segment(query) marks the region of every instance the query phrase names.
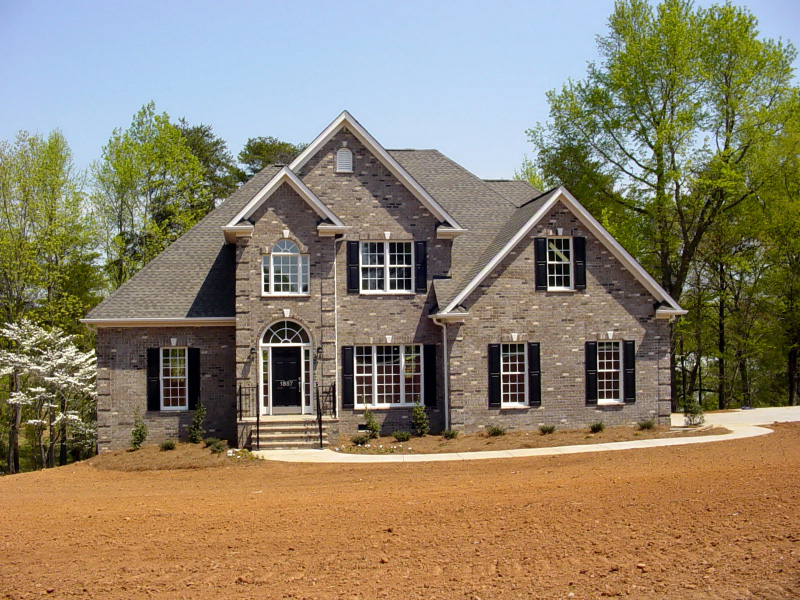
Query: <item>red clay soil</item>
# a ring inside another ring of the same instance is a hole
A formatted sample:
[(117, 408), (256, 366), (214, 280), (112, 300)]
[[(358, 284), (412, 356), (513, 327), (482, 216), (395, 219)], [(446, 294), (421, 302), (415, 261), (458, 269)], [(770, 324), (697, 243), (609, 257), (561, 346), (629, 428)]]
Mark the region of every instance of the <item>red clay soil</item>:
[(425, 598), (504, 599), (508, 598), (769, 599), (800, 598), (800, 424), (778, 425), (775, 433), (757, 438), (667, 448), (470, 462), (406, 464), (300, 464), (223, 462), (224, 466), (204, 469), (137, 472), (108, 471), (86, 464), (0, 479), (0, 598), (273, 598), (322, 599)]

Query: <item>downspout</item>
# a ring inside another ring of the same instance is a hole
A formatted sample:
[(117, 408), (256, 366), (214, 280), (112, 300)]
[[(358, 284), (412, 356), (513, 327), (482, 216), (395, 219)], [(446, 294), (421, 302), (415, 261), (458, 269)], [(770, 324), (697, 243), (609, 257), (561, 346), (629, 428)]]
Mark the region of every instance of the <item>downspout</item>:
[(437, 318), (433, 318), (432, 321), (443, 329), (443, 346), (444, 390), (444, 404), (445, 426), (445, 430), (450, 430), (450, 414), (449, 391), (449, 366), (448, 347), (447, 324), (441, 321)]
[(334, 256), (333, 260), (334, 282), (334, 354), (335, 362), (334, 385), (335, 394), (333, 399), (334, 409), (334, 418), (338, 419), (339, 395), (340, 392), (338, 383), (339, 379), (339, 356), (338, 333), (338, 292), (337, 265), (338, 245), (339, 239), (334, 236)]

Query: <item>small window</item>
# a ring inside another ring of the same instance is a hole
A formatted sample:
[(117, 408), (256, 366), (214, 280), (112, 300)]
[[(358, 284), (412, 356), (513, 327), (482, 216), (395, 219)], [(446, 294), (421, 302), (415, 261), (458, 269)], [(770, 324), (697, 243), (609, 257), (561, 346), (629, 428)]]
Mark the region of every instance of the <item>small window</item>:
[(309, 293), (309, 255), (300, 254), (298, 246), (290, 240), (284, 239), (275, 244), (270, 255), (262, 257), (262, 275), (263, 295), (283, 294), (296, 295), (305, 295)]
[(187, 348), (163, 347), (161, 351), (160, 379), (161, 385), (161, 410), (188, 410), (188, 404)]
[(353, 170), (352, 152), (346, 148), (342, 148), (338, 150), (336, 157), (336, 172), (341, 173), (351, 173)]
[(398, 292), (413, 292), (413, 244), (409, 242), (362, 242), (360, 256), (361, 292), (391, 293)]
[(525, 344), (501, 344), (501, 406), (514, 406), (526, 404), (526, 357)]
[(622, 371), (621, 342), (615, 341), (597, 342), (597, 397), (598, 403), (617, 403), (622, 401)]
[(547, 239), (547, 285), (548, 289), (563, 290), (573, 289), (572, 274), (572, 238), (568, 237), (552, 237)]

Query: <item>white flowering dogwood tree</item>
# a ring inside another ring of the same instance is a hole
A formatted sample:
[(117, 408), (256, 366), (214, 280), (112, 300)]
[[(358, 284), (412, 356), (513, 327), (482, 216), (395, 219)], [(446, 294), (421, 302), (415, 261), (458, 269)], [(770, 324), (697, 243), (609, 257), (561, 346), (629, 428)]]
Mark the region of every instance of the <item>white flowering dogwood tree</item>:
[[(74, 337), (57, 329), (49, 330), (26, 320), (0, 327), (0, 337), (5, 338), (5, 348), (0, 350), (0, 376), (8, 376), (14, 383), (7, 400), (18, 416), (15, 420), (18, 428), (20, 421), (27, 426), (38, 450), (37, 467), (54, 466), (56, 445), (62, 444), (62, 464), (67, 446), (82, 454), (90, 454), (95, 445), (96, 435), (95, 415), (96, 399), (96, 360), (94, 351), (83, 352), (74, 344)], [(12, 437), (19, 433), (12, 431)]]

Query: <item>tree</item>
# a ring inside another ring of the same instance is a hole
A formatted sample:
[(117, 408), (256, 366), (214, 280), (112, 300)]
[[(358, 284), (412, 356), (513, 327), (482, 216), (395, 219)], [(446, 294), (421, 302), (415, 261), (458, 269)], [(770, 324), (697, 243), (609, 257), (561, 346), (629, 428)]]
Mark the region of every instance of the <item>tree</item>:
[(257, 137), (248, 139), (244, 147), (238, 156), (239, 162), (245, 166), (241, 176), (241, 181), (246, 181), (264, 168), (274, 164), (288, 164), (306, 148), (307, 144), (301, 144), (297, 145), (282, 141), (273, 137)]
[(105, 269), (112, 289), (117, 288), (213, 208), (213, 199), (204, 181), (203, 167), (193, 154), (181, 130), (171, 123), (166, 113), (156, 114), (153, 102), (144, 106), (134, 117), (128, 130), (115, 129), (103, 152), (101, 161), (93, 166), (95, 214), (103, 233), (102, 248), (105, 255)]
[[(729, 5), (695, 9), (687, 0), (665, 0), (654, 9), (644, 0), (619, 1), (609, 20), (609, 33), (598, 40), (602, 63), (590, 65), (585, 80), (567, 83), (561, 90), (549, 92), (551, 122), (528, 131), (537, 151), (535, 163), (546, 179), (554, 178), (576, 191), (595, 215), (611, 209), (613, 219), (605, 219), (637, 232), (632, 240), (621, 234), (620, 239), (648, 269), (657, 273), (663, 287), (679, 300), (700, 247), (712, 227), (740, 205), (754, 200), (768, 173), (752, 169), (755, 151), (780, 131), (788, 115), (780, 108), (791, 94), (792, 63), (797, 53), (791, 45), (758, 38), (757, 21), (747, 10)], [(677, 384), (673, 374), (673, 401)]]
[(228, 149), (225, 141), (214, 134), (211, 126), (203, 124), (197, 125), (191, 125), (182, 117), (177, 126), (183, 135), (189, 149), (199, 162), (204, 171), (204, 182), (212, 199), (217, 200), (227, 198), (238, 186), (244, 175), (238, 168), (234, 159)]

